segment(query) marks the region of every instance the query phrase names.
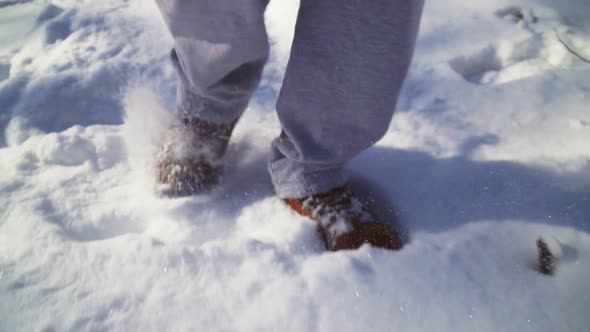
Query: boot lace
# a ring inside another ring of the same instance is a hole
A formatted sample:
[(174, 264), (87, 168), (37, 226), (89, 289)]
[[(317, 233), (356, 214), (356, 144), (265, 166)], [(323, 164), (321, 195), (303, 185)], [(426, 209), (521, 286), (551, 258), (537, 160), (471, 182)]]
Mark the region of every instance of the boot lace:
[(355, 197), (347, 189), (339, 189), (326, 194), (312, 195), (306, 198), (302, 202), (303, 208), (310, 213), (311, 217), (316, 220), (326, 231), (331, 237), (351, 232), (354, 228), (353, 221), (357, 221), (361, 222), (368, 219), (368, 213), (360, 201)]

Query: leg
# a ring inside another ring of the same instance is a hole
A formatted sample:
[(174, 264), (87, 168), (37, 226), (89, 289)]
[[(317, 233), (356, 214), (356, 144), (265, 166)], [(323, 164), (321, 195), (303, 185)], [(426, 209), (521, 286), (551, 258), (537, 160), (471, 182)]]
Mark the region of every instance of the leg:
[(397, 97), (410, 63), (419, 24), (423, 0), (377, 0), (368, 2), (357, 0), (301, 0), (291, 55), (277, 106), (278, 115), (284, 131), (273, 143), (269, 168), (277, 194), (283, 198), (298, 198), (328, 191), (346, 183), (347, 179), (342, 168), (344, 163), (372, 145), (384, 135), (390, 123)]
[(208, 1), (156, 0), (165, 21), (174, 39), (174, 50), (172, 58), (179, 75), (177, 98), (177, 107), (180, 114), (195, 116), (208, 122), (221, 123), (230, 123), (237, 120), (245, 108), (259, 81), (269, 48), (263, 17), (268, 0), (222, 0)]
[(156, 188), (159, 193), (168, 196), (183, 196), (206, 191), (217, 185), (223, 168), (223, 159), (234, 125), (244, 110), (259, 81), (269, 49), (263, 17), (268, 0), (217, 0), (213, 1), (199, 0), (157, 0), (164, 19), (174, 39), (173, 62), (178, 72), (177, 101), (178, 119), (171, 127), (164, 140), (156, 162)]

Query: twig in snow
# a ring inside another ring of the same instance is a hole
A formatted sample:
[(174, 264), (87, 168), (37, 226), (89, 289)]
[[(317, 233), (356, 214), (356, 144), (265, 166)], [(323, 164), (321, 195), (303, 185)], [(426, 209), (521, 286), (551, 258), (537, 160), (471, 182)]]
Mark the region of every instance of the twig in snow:
[(553, 275), (556, 266), (555, 265), (556, 262), (555, 257), (550, 250), (548, 245), (542, 237), (537, 240), (538, 258), (538, 264), (539, 272), (546, 275)]
[(571, 53), (577, 57), (581, 60), (587, 63), (590, 63), (590, 59), (588, 59), (581, 55), (576, 51), (569, 46), (561, 37), (557, 31), (557, 28), (554, 28), (554, 31), (557, 38), (560, 43)]

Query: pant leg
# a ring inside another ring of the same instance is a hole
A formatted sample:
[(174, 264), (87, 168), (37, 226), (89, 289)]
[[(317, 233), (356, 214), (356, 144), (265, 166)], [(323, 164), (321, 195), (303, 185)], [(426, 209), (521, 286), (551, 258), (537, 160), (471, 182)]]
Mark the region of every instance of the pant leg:
[(277, 105), (277, 111), (283, 130), (279, 138), (273, 141), (269, 168), (275, 189), (280, 197), (301, 197), (330, 190), (345, 183), (348, 179), (343, 169), (344, 163), (375, 143), (384, 135), (391, 121), (397, 97), (411, 61), (424, 0), (301, 0), (290, 58)]
[(263, 17), (268, 0), (217, 0), (213, 1), (199, 0), (156, 0), (165, 21), (174, 39), (174, 50), (171, 57), (180, 77), (177, 90), (177, 108), (180, 113), (195, 115), (204, 120), (219, 123), (228, 123), (234, 121), (241, 115), (258, 83), (268, 54), (269, 48)]

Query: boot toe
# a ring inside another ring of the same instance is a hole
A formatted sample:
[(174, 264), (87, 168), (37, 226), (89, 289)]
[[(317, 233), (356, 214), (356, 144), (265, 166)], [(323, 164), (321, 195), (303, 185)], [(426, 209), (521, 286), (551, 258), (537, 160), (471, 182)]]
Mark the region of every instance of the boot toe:
[(362, 223), (352, 232), (340, 235), (334, 239), (331, 250), (335, 251), (340, 250), (346, 250), (357, 249), (365, 243), (367, 243), (373, 246), (390, 250), (399, 250), (404, 246), (401, 238), (398, 233), (389, 226), (385, 224), (377, 223)]

